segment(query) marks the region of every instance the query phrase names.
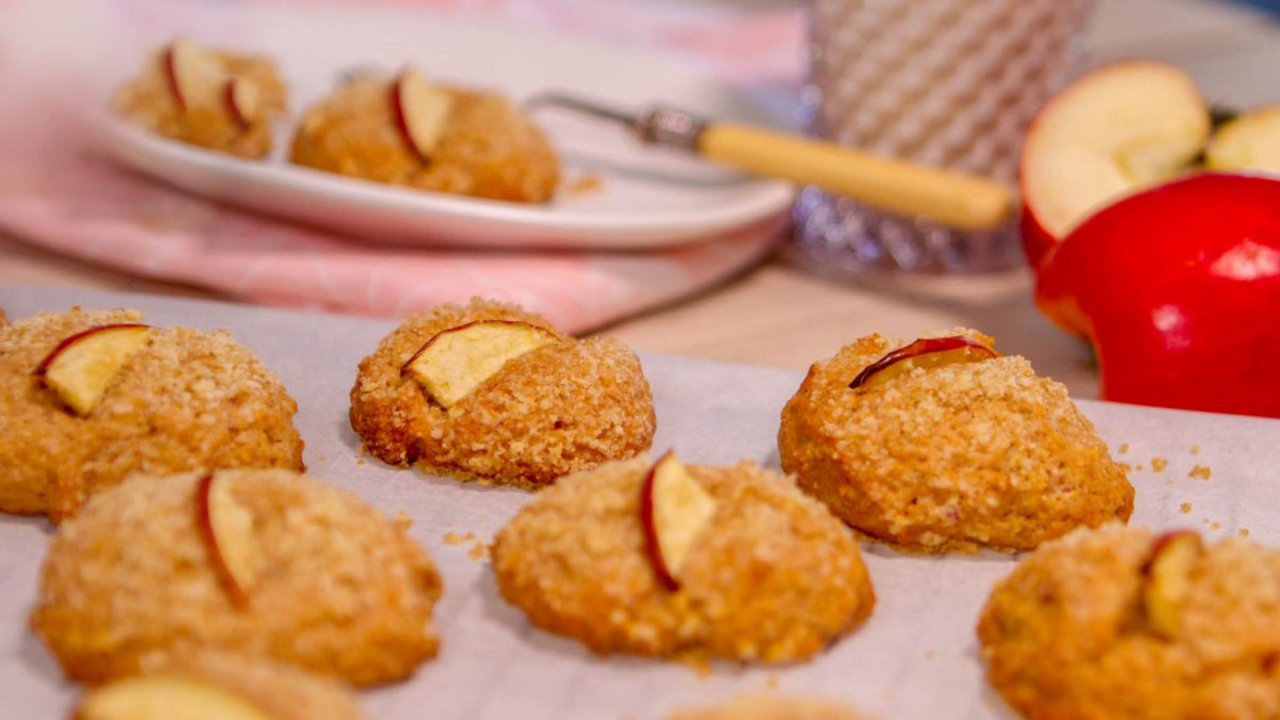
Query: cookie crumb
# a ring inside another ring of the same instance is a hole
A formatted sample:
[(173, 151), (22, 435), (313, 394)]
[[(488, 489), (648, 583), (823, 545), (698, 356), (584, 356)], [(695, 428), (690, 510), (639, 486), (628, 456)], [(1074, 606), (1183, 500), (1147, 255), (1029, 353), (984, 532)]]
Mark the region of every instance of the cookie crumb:
[(1143, 464), (1138, 464), (1135, 468), (1137, 472), (1144, 472), (1146, 468)]
[(566, 193), (574, 195), (579, 195), (597, 192), (603, 189), (604, 185), (604, 180), (602, 176), (597, 173), (591, 172), (586, 172), (581, 175), (569, 181), (564, 188)]
[(1250, 530), (1247, 528), (1240, 528), (1237, 532), (1238, 536), (1242, 538), (1247, 538), (1250, 534)]
[(1123, 471), (1123, 472), (1127, 474), (1133, 471), (1133, 467), (1127, 463), (1119, 463), (1119, 465)]
[(452, 531), (444, 533), (443, 540), (447, 545), (456, 546), (462, 545), (475, 539), (474, 534), (469, 532), (461, 534)]
[(1210, 526), (1213, 531), (1221, 530), (1222, 526), (1220, 522), (1214, 521), (1216, 522), (1212, 522)]
[(1168, 460), (1165, 458), (1156, 456), (1150, 460), (1152, 471), (1158, 473), (1166, 469), (1168, 465)]
[(1129, 451), (1130, 447), (1129, 443), (1122, 443), (1117, 450), (1118, 454), (1125, 454)]
[(480, 561), (487, 559), (489, 555), (489, 544), (482, 541), (476, 541), (472, 546), (468, 553), (469, 558), (473, 560)]
[(1211, 476), (1211, 468), (1207, 466), (1195, 465), (1188, 475), (1188, 477), (1205, 480), (1209, 480)]
[(1189, 514), (1192, 509), (1192, 504), (1188, 502), (1183, 502), (1180, 506), (1180, 512), (1183, 514)]
[(1190, 449), (1190, 454), (1195, 455), (1200, 454), (1201, 450), (1201, 444), (1194, 444)]
[(924, 654), (925, 660), (932, 660), (935, 658), (936, 654), (934, 650), (926, 650)]

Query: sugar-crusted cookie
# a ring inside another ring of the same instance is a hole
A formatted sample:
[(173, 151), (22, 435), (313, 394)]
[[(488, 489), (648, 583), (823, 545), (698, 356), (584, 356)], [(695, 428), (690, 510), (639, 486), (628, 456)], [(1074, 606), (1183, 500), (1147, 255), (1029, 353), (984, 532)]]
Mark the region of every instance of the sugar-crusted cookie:
[(901, 346), (874, 334), (845, 347), (831, 360), (816, 363), (783, 410), (778, 440), (782, 468), (796, 475), (802, 488), (825, 502), (837, 515), (862, 534), (905, 550), (919, 552), (973, 551), (982, 548), (1010, 551), (1031, 549), (1078, 526), (1094, 526), (1131, 515), (1134, 492), (1121, 467), (1113, 461), (1090, 421), (1075, 407), (1061, 384), (1036, 376), (1025, 358), (995, 354), (989, 338), (968, 329), (958, 329)]

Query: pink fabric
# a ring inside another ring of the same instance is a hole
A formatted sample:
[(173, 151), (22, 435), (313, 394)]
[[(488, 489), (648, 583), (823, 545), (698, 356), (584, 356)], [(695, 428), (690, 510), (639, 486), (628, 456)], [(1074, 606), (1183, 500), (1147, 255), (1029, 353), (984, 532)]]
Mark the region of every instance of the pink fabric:
[[(476, 295), (520, 302), (573, 332), (593, 328), (713, 285), (757, 261), (786, 229), (784, 216), (697, 244), (645, 253), (476, 251), (381, 247), (236, 211), (169, 188), (96, 159), (70, 140), (77, 136), (36, 120), (40, 84), (14, 74), (21, 63), (11, 63), (0, 84), (5, 97), (26, 96), (29, 105), (0, 111), (0, 136), (13, 141), (0, 168), (0, 228), (37, 246), (135, 274), (194, 284), (252, 302), (397, 318), (415, 310)], [(641, 0), (379, 0), (379, 4), (412, 5), (435, 10), (504, 15), (630, 44), (664, 47), (729, 79), (749, 77), (771, 81), (794, 79), (797, 70), (800, 23), (795, 11), (746, 12), (729, 4)], [(140, 18), (140, 22), (235, 25), (235, 15), (254, 3), (193, 3), (188, 0), (85, 0), (98, 12)], [(2, 11), (31, 4), (0, 1)]]

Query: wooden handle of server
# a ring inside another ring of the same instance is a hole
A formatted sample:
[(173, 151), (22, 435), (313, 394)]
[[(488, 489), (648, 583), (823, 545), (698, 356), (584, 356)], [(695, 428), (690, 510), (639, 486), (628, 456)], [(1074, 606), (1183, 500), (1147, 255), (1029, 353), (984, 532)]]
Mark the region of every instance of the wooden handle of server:
[(1008, 187), (987, 178), (917, 165), (820, 141), (749, 126), (713, 122), (706, 125), (697, 139), (697, 150), (708, 158), (753, 174), (783, 178), (797, 183), (815, 185), (836, 194), (847, 196), (878, 209), (908, 215), (926, 216), (944, 225), (960, 229), (977, 230), (997, 227), (1007, 220), (1012, 210), (1012, 196)]

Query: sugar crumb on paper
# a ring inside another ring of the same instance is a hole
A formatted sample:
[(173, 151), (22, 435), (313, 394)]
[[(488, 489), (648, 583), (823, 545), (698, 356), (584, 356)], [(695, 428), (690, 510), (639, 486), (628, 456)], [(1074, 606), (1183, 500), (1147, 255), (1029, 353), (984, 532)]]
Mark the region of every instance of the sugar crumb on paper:
[(1188, 474), (1188, 477), (1208, 481), (1211, 477), (1211, 468), (1207, 466), (1195, 465)]
[(1182, 502), (1179, 508), (1182, 514), (1189, 514), (1192, 509), (1192, 504), (1189, 502)]
[(1158, 473), (1164, 471), (1168, 465), (1168, 461), (1166, 458), (1157, 456), (1152, 458), (1150, 462), (1152, 471)]

